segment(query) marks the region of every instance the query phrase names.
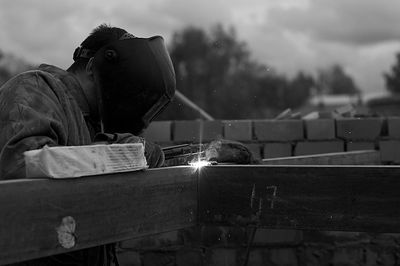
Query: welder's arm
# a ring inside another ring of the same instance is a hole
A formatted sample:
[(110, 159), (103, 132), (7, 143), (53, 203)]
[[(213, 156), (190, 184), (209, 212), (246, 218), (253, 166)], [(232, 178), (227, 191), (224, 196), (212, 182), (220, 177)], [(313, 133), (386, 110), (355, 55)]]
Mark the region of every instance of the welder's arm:
[(235, 141), (228, 140), (224, 139), (220, 139), (222, 140), (217, 140), (213, 141), (207, 146), (205, 154), (206, 160), (211, 161), (215, 161), (219, 163), (244, 164), (259, 164), (260, 162), (255, 157), (250, 150), (245, 144)]
[(100, 133), (95, 136), (95, 142), (100, 143), (106, 143), (110, 144), (117, 143), (121, 144), (124, 143), (143, 143), (144, 141), (145, 147), (145, 155), (147, 163), (149, 166), (149, 168), (153, 168), (160, 167), (164, 164), (165, 158), (164, 154), (160, 146), (154, 143), (145, 140), (141, 137), (136, 136), (129, 133), (116, 133), (112, 134), (104, 133)]

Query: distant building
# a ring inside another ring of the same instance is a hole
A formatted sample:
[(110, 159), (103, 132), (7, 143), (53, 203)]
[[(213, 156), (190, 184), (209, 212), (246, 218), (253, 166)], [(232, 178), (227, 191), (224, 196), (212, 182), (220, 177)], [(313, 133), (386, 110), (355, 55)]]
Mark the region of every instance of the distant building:
[(400, 116), (400, 94), (394, 94), (387, 92), (387, 93), (367, 99), (365, 102), (366, 107), (371, 111), (369, 112), (376, 114), (380, 116)]
[(349, 95), (316, 95), (310, 98), (307, 104), (306, 104), (297, 111), (302, 112), (300, 113), (305, 114), (316, 111), (323, 112), (328, 112), (333, 111), (338, 108), (349, 105), (356, 107), (364, 112), (364, 104), (361, 95)]
[(342, 106), (351, 105), (355, 107), (357, 111), (361, 113), (382, 116), (400, 116), (400, 94), (393, 94), (384, 90), (383, 92), (373, 93), (368, 93), (360, 95), (318, 95), (310, 98), (307, 104), (297, 111), (298, 111), (304, 114), (315, 111), (332, 111)]

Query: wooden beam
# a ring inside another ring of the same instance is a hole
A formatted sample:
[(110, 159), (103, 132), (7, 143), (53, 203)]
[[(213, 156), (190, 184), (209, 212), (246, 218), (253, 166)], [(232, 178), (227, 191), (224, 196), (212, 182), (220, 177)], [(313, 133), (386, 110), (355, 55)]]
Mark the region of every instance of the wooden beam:
[(66, 180), (17, 180), (0, 182), (0, 264), (11, 263), (85, 248), (192, 226), (197, 224), (230, 225), (248, 226), (253, 225), (270, 228), (383, 232), (400, 232), (400, 166), (284, 166), (250, 165), (246, 166), (230, 165), (206, 166), (196, 171), (193, 167), (177, 167)]
[(299, 156), (283, 157), (279, 158), (263, 159), (261, 164), (268, 165), (381, 165), (381, 161), (380, 152), (375, 150), (365, 150), (363, 151), (357, 151), (345, 152), (331, 153), (311, 155)]
[(4, 181), (0, 182), (0, 265), (4, 264), (57, 254), (123, 240), (192, 226), (196, 224), (197, 204), (197, 175), (191, 167), (175, 167), (161, 169), (82, 178), (65, 180), (26, 180)]
[(355, 231), (388, 232), (400, 232), (400, 167), (395, 166), (252, 166), (211, 166), (201, 169), (199, 180), (199, 222), (204, 224), (241, 225), (257, 224), (263, 227), (274, 228)]

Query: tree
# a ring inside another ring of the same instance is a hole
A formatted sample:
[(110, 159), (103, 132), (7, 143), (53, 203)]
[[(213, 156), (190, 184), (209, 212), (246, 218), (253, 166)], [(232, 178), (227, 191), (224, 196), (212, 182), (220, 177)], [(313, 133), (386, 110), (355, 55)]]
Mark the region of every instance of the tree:
[(287, 108), (295, 108), (299, 107), (305, 103), (310, 96), (311, 90), (315, 83), (312, 77), (301, 72), (300, 72), (291, 80), (289, 80), (285, 77), (281, 75), (276, 74), (264, 77), (260, 79), (260, 83), (263, 90), (258, 93), (262, 95), (261, 99), (271, 107), (277, 110), (283, 110)]
[(359, 90), (351, 76), (346, 73), (340, 65), (336, 64), (324, 69), (320, 70), (318, 74), (318, 87), (319, 93), (335, 95), (341, 94), (354, 95), (359, 93)]
[[(263, 118), (270, 114), (272, 109), (276, 113), (286, 108), (302, 104), (309, 95), (308, 77), (302, 74), (290, 81), (283, 76), (276, 73), (273, 68), (253, 60), (245, 42), (239, 41), (233, 28), (226, 29), (220, 25), (216, 25), (208, 32), (196, 27), (188, 27), (174, 34), (169, 48), (177, 79), (177, 89), (214, 117), (220, 119)], [(193, 112), (184, 108), (179, 102), (175, 101), (166, 110), (159, 119), (193, 119)]]
[(315, 86), (315, 81), (311, 76), (304, 73), (300, 71), (289, 83), (289, 85), (287, 88), (286, 93), (283, 97), (286, 106), (292, 108), (296, 108), (302, 105), (307, 101), (310, 96), (312, 88)]
[(24, 60), (17, 57), (12, 54), (3, 53), (0, 49), (0, 86), (12, 77), (24, 71), (35, 68), (33, 64), (28, 63)]
[(384, 76), (387, 90), (388, 90), (393, 93), (400, 93), (400, 52), (396, 54), (396, 63), (392, 66), (391, 71), (390, 73), (384, 73)]

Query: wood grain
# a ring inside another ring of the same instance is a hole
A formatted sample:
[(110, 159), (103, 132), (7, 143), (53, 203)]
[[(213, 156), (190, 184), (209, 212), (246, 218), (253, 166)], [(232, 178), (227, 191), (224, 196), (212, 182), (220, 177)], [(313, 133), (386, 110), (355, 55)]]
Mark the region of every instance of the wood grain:
[[(0, 182), (0, 264), (26, 260), (75, 250), (123, 240), (192, 226), (196, 223), (197, 205), (197, 174), (189, 167), (175, 167), (136, 172), (97, 176), (66, 180), (26, 180), (4, 181)], [(62, 247), (59, 241), (57, 232), (64, 217), (72, 217), (75, 222), (76, 228), (74, 232), (75, 244), (73, 248), (67, 249)]]
[(263, 227), (274, 228), (355, 231), (386, 232), (400, 232), (400, 167), (393, 166), (248, 166), (210, 166), (202, 169), (199, 181), (199, 222), (207, 224), (236, 225), (258, 224)]
[[(202, 224), (243, 226), (256, 225), (268, 228), (384, 232), (400, 232), (400, 166), (316, 166), (218, 165), (204, 167), (198, 170), (185, 166), (66, 180), (20, 180), (0, 182), (0, 264), (16, 262), (85, 248), (192, 226)], [(75, 242), (72, 248), (64, 248), (57, 232), (63, 227), (74, 228), (73, 235)], [(72, 217), (75, 226), (69, 225)]]

